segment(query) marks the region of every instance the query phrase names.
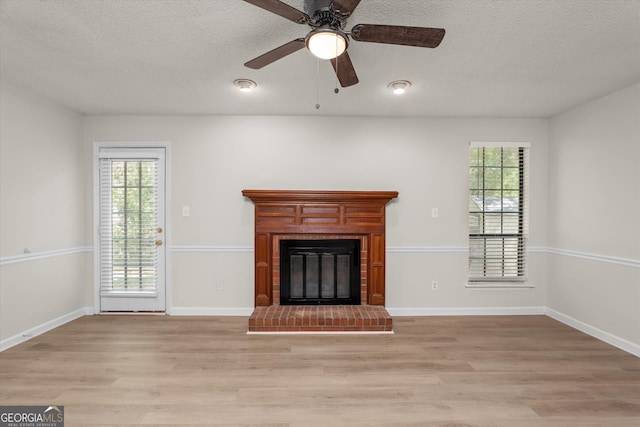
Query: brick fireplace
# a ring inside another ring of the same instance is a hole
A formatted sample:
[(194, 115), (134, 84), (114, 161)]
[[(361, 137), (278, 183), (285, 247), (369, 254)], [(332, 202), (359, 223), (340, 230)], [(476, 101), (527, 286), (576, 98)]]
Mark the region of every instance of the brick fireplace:
[[(391, 331), (391, 318), (384, 308), (385, 300), (385, 206), (392, 199), (397, 197), (398, 193), (389, 191), (341, 191), (243, 190), (242, 194), (252, 200), (255, 205), (255, 310), (249, 321), (249, 330), (266, 332), (293, 331)], [(345, 239), (360, 240), (360, 305), (314, 306), (281, 305), (280, 244), (281, 240), (303, 240), (316, 241), (324, 239), (328, 240)]]

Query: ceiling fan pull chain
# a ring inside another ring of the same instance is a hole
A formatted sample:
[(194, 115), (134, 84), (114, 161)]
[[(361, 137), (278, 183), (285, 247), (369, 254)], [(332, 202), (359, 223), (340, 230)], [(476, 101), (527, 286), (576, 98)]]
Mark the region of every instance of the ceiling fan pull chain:
[(319, 79), (320, 59), (316, 57), (316, 103), (315, 107), (316, 109), (320, 109), (319, 98)]
[[(335, 84), (334, 93), (337, 94), (339, 93), (338, 83), (338, 79), (339, 61), (337, 56), (335, 59), (335, 65), (336, 63), (335, 70)], [(335, 39), (335, 43), (336, 53), (338, 50), (338, 38)]]

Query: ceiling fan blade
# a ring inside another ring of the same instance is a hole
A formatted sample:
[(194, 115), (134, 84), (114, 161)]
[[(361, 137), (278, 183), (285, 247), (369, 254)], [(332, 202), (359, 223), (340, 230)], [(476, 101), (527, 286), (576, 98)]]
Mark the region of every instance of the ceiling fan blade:
[(353, 65), (347, 52), (345, 51), (344, 53), (336, 58), (330, 60), (333, 67), (335, 71), (339, 81), (342, 87), (348, 87), (357, 84), (359, 80)]
[(442, 40), (445, 34), (445, 29), (402, 26), (360, 24), (353, 27), (350, 35), (356, 41), (381, 43), (412, 46), (431, 48), (437, 47)]
[(358, 5), (361, 0), (333, 0), (332, 5), (333, 10), (334, 10), (342, 15), (346, 15), (347, 16), (351, 15)]
[(244, 0), (244, 1), (266, 10), (283, 17), (289, 20), (303, 25), (309, 21), (309, 16), (305, 13), (278, 0)]
[(249, 68), (256, 69), (260, 69), (276, 61), (301, 49), (305, 47), (305, 41), (303, 38), (299, 38), (285, 44), (270, 51), (247, 62), (244, 65)]

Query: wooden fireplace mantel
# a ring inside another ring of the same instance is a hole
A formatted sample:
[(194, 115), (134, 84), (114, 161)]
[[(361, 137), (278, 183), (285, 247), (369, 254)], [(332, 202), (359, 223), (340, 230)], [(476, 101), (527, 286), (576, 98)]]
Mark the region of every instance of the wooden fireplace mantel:
[(335, 191), (313, 190), (242, 190), (243, 196), (250, 198), (254, 203), (261, 202), (280, 202), (287, 201), (310, 202), (314, 201), (327, 202), (348, 202), (352, 203), (361, 202), (373, 202), (378, 201), (384, 204), (388, 203), (392, 198), (397, 198), (399, 192), (393, 191)]
[(273, 304), (272, 286), (273, 270), (273, 237), (284, 235), (363, 235), (367, 236), (367, 261), (366, 265), (367, 283), (367, 304), (384, 306), (385, 300), (385, 205), (392, 199), (398, 196), (397, 191), (353, 191), (243, 190), (242, 195), (249, 198), (255, 203), (255, 306), (267, 306)]

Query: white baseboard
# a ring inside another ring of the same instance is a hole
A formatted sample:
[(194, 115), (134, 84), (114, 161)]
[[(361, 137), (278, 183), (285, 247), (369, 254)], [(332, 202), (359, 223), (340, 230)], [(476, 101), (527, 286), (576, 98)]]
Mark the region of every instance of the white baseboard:
[[(544, 315), (546, 307), (474, 307), (452, 308), (395, 308), (387, 307), (387, 311), (393, 316), (415, 316), (476, 315)], [(242, 307), (172, 307), (167, 314), (178, 316), (249, 316), (255, 311), (253, 307), (244, 308)]]
[(94, 307), (84, 307), (42, 324), (0, 341), (0, 352), (15, 346), (37, 336), (50, 331), (56, 328), (81, 317), (94, 314)]
[(253, 313), (254, 309), (253, 307), (247, 308), (249, 307), (173, 307), (167, 311), (167, 314), (175, 316), (249, 316)]
[(602, 341), (625, 351), (638, 357), (640, 357), (640, 345), (634, 343), (590, 325), (564, 314), (547, 307), (545, 314), (550, 317), (573, 328), (585, 333)]
[(456, 316), (479, 315), (545, 315), (545, 307), (541, 306), (533, 306), (531, 307), (443, 307), (415, 308), (395, 307), (386, 307), (387, 311), (393, 316)]

